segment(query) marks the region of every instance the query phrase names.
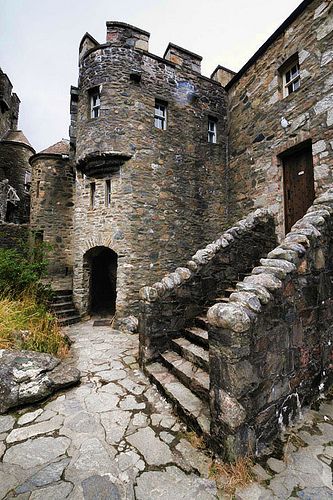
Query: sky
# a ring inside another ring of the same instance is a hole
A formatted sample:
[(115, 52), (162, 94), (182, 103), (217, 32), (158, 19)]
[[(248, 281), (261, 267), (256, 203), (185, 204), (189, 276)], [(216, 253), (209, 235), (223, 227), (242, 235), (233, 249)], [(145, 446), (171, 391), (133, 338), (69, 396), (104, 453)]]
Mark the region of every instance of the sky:
[(302, 1), (299, 0), (85, 0), (0, 0), (0, 66), (12, 82), (13, 88), (21, 100), (19, 125), (35, 149), (40, 151), (63, 138), (68, 138), (69, 114), (69, 86), (77, 84), (78, 72), (78, 49), (81, 38), (87, 31), (101, 43), (105, 42), (106, 30), (105, 21), (122, 21), (139, 27), (151, 33), (149, 47), (150, 52), (162, 56), (170, 41), (202, 56), (202, 74), (209, 77), (219, 63), (237, 72), (253, 54)]

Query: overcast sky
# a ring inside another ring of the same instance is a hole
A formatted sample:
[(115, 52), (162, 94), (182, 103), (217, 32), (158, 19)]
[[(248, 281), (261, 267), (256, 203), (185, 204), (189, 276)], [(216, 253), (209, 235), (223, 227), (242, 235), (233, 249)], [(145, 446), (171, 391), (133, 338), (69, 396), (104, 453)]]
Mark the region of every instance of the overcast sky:
[(63, 138), (68, 138), (69, 112), (69, 87), (77, 84), (78, 70), (77, 63), (79, 41), (87, 31), (102, 44), (105, 40), (106, 30), (105, 23), (109, 20), (124, 21), (150, 32), (150, 52), (163, 56), (166, 46), (170, 41), (202, 56), (202, 73), (208, 77), (219, 63), (236, 72), (301, 2), (301, 0), (0, 0), (0, 65), (11, 81), (15, 91), (21, 100), (19, 128), (23, 131), (38, 152)]

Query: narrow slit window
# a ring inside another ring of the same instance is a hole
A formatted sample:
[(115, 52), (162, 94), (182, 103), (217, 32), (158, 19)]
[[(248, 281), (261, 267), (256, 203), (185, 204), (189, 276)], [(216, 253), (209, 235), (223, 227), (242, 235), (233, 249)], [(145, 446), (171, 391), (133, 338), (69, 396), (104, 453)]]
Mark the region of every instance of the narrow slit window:
[(95, 198), (96, 186), (95, 182), (91, 182), (93, 183), (90, 183), (90, 207), (92, 210), (95, 206)]
[(167, 103), (165, 102), (160, 101), (156, 100), (155, 103), (154, 121), (155, 127), (159, 129), (164, 130), (166, 129), (167, 121)]
[(111, 204), (111, 180), (109, 179), (105, 181), (105, 206), (108, 208), (110, 208)]
[(100, 106), (101, 102), (100, 97), (100, 91), (99, 87), (95, 87), (89, 91), (90, 111), (90, 118), (98, 118), (100, 115)]
[(40, 180), (38, 180), (36, 184), (36, 197), (39, 198), (40, 194)]
[(216, 143), (217, 141), (217, 121), (215, 118), (209, 117), (208, 120), (208, 143)]

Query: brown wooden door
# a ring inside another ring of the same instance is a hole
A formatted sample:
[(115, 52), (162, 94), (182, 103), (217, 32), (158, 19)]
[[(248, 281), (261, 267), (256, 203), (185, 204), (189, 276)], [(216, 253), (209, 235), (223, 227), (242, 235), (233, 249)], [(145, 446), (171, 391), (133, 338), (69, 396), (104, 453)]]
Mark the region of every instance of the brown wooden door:
[(285, 230), (287, 234), (294, 223), (303, 217), (309, 207), (311, 206), (314, 199), (314, 181), (312, 155), (311, 147), (298, 151), (283, 157), (284, 188), (285, 210)]

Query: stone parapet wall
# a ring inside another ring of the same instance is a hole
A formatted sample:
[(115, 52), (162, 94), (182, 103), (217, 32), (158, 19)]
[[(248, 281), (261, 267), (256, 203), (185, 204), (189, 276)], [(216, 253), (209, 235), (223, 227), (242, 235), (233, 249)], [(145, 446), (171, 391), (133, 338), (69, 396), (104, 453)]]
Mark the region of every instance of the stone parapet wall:
[(238, 291), (232, 294), (228, 304), (219, 303), (210, 308), (207, 315), (210, 327), (209, 331), (212, 437), (216, 447), (230, 460), (240, 455), (251, 453), (260, 454), (281, 429), (297, 416), (301, 406), (313, 400), (324, 388), (332, 374), (333, 242), (333, 188), (317, 199), (302, 219), (296, 223), (281, 244), (261, 260), (261, 265), (253, 269), (252, 274), (236, 285)]
[(186, 263), (185, 267), (178, 267), (176, 271), (165, 276), (160, 282), (141, 288), (140, 293), (140, 317), (139, 321), (140, 343), (140, 360), (143, 365), (156, 359), (160, 353), (167, 349), (169, 340), (180, 332), (187, 321), (193, 318), (216, 297), (223, 293), (230, 283), (238, 277), (239, 273), (243, 273), (271, 249), (276, 242), (273, 218), (267, 210), (262, 209), (251, 214), (245, 219), (240, 221), (233, 227), (226, 231), (215, 241), (199, 251)]

